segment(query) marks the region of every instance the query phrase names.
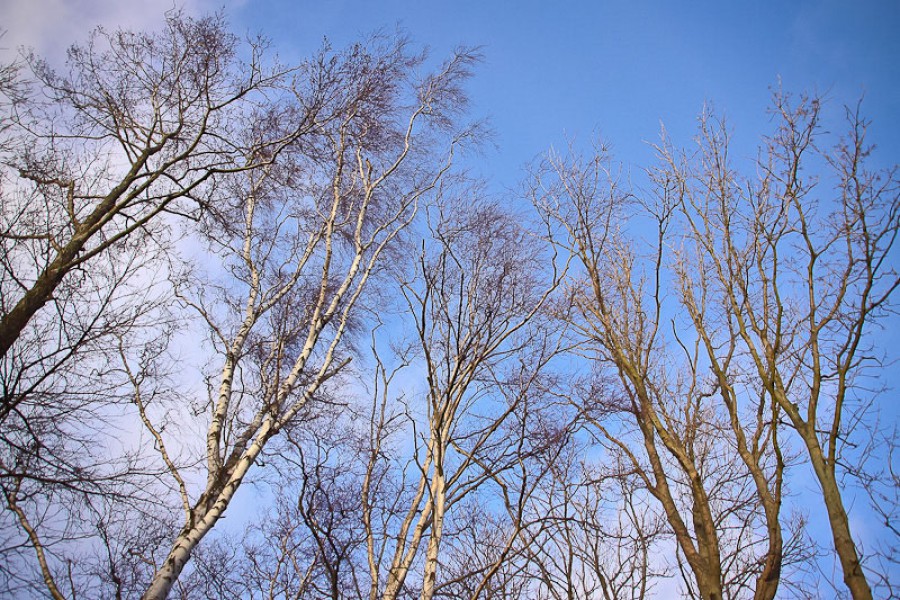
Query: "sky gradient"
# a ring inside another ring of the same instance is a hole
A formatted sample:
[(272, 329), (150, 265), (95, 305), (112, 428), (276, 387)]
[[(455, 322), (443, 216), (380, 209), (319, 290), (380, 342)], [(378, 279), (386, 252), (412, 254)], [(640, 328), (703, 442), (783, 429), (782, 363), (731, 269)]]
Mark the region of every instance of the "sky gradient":
[[(521, 176), (521, 167), (552, 145), (599, 136), (612, 144), (623, 163), (648, 164), (654, 156), (648, 143), (657, 140), (662, 122), (677, 143), (688, 143), (703, 103), (710, 103), (731, 122), (738, 143), (750, 157), (768, 122), (767, 109), (773, 85), (792, 92), (813, 91), (826, 95), (833, 115), (865, 95), (864, 112), (874, 122), (870, 139), (881, 148), (880, 157), (887, 165), (900, 153), (900, 45), (900, 3), (884, 1), (848, 4), (837, 0), (782, 2), (684, 2), (640, 1), (554, 2), (525, 0), (513, 3), (476, 1), (437, 2), (332, 0), (319, 2), (279, 0), (187, 0), (185, 10), (197, 14), (223, 8), (236, 32), (262, 33), (270, 38), (286, 62), (305, 57), (327, 39), (338, 48), (378, 29), (401, 27), (417, 43), (428, 45), (437, 61), (459, 45), (480, 46), (485, 58), (471, 87), (474, 116), (488, 118), (495, 133), (496, 150), (487, 151), (480, 162), (487, 174), (502, 186), (513, 187)], [(0, 4), (0, 27), (7, 30), (4, 55), (22, 44), (59, 61), (70, 43), (84, 38), (91, 26), (151, 27), (160, 22), (167, 3), (102, 0), (14, 0)]]

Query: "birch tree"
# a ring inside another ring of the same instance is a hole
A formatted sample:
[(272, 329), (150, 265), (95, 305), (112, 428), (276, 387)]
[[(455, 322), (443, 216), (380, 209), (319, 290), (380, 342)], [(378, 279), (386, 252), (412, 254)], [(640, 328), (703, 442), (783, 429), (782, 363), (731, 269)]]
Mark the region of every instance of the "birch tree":
[[(84, 519), (60, 517), (50, 526), (47, 505), (76, 507), (90, 512), (100, 496), (151, 500), (144, 491), (155, 469), (135, 456), (129, 443), (103, 430), (120, 431), (127, 374), (119, 367), (119, 349), (165, 339), (175, 320), (165, 274), (179, 270), (171, 255), (179, 224), (208, 210), (221, 176), (272, 162), (283, 147), (312, 126), (319, 98), (308, 89), (293, 89), (292, 70), (268, 59), (265, 44), (257, 40), (243, 41), (230, 33), (221, 15), (195, 19), (171, 11), (162, 30), (151, 32), (94, 30), (87, 42), (70, 49), (66, 68), (60, 73), (33, 54), (27, 54), (0, 73), (0, 198), (0, 473), (12, 530), (26, 535), (38, 555), (40, 544), (84, 538)], [(249, 134), (254, 124), (287, 112), (286, 99), (293, 99), (290, 127), (273, 127)], [(21, 557), (20, 538), (13, 534), (3, 549)], [(43, 580), (54, 560), (48, 546)], [(10, 576), (27, 571), (13, 568)]]
[[(458, 52), (435, 73), (417, 81), (414, 74), (424, 57), (411, 54), (404, 39), (377, 37), (336, 55), (325, 52), (318, 58), (313, 75), (333, 82), (327, 104), (336, 118), (317, 122), (311, 137), (284, 151), (278, 162), (239, 174), (232, 180), (227, 211), (210, 223), (209, 243), (223, 256), (229, 274), (220, 299), (202, 293), (203, 287), (192, 284), (179, 291), (182, 301), (196, 310), (208, 327), (212, 344), (222, 360), (216, 390), (210, 397), (205, 450), (206, 484), (194, 495), (175, 464), (167, 464), (182, 502), (184, 521), (164, 561), (160, 564), (143, 598), (165, 598), (197, 545), (221, 517), (248, 471), (268, 443), (307, 407), (351, 359), (344, 342), (366, 285), (376, 274), (383, 256), (414, 216), (421, 198), (432, 191), (449, 168), (452, 149), (462, 136), (452, 123), (465, 98), (460, 87), (475, 57), (472, 53)], [(159, 440), (159, 431), (147, 422), (153, 436)]]
[[(51, 595), (74, 596), (91, 574), (72, 568), (50, 513), (81, 526), (80, 540), (96, 540), (111, 553), (105, 580), (121, 593), (161, 599), (169, 595), (196, 547), (221, 517), (266, 445), (336, 382), (353, 355), (347, 341), (365, 301), (365, 292), (403, 231), (415, 217), (420, 200), (432, 192), (451, 166), (454, 149), (471, 135), (459, 122), (467, 100), (462, 86), (477, 55), (462, 49), (434, 72), (422, 74), (427, 55), (413, 51), (402, 36), (375, 36), (339, 53), (327, 47), (298, 67), (268, 72), (258, 63), (260, 47), (251, 46), (249, 65), (237, 61), (237, 43), (218, 18), (197, 21), (171, 16), (166, 34), (97, 34), (96, 41), (109, 40), (105, 54), (93, 46), (73, 50), (74, 84), (35, 63), (59, 103), (69, 102), (84, 145), (73, 143), (68, 155), (49, 153), (54, 139), (47, 141), (46, 168), (81, 167), (83, 180), (42, 179), (15, 188), (17, 203), (4, 203), (5, 285), (18, 286), (30, 298), (27, 256), (31, 256), (35, 283), (53, 278), (56, 298), (80, 265), (105, 256), (114, 271), (123, 270), (143, 294), (169, 288), (166, 310), (178, 317), (158, 324), (151, 339), (110, 322), (109, 315), (143, 303), (120, 298), (93, 312), (108, 330), (88, 322), (88, 333), (103, 338), (104, 354), (81, 344), (89, 360), (103, 366), (96, 380), (76, 371), (64, 345), (37, 359), (37, 385), (18, 374), (4, 408), (27, 425), (63, 421), (82, 434), (75, 440), (56, 437), (74, 455), (79, 439), (94, 449), (75, 466), (80, 479), (98, 485), (105, 465), (122, 465), (113, 478), (154, 506), (162, 535), (152, 544), (134, 548), (123, 537), (105, 542), (97, 520), (82, 522), (73, 506), (39, 487), (73, 488), (68, 480), (49, 481), (16, 457), (29, 447), (11, 439), (4, 467), (8, 470), (7, 505), (37, 562), (37, 575)], [(190, 397), (204, 387), (190, 382), (190, 370), (167, 359), (166, 340), (192, 328), (195, 356), (208, 347), (207, 365), (219, 362), (218, 373), (207, 372), (208, 397)], [(150, 282), (120, 257), (125, 249), (144, 262), (178, 225), (166, 216), (190, 216), (183, 228), (192, 244), (164, 248), (165, 267), (150, 259), (157, 276)], [(138, 425), (137, 448), (123, 448), (97, 430)], [(138, 555), (141, 574), (128, 584), (113, 570), (122, 553)], [(77, 239), (79, 257), (65, 266), (52, 248), (65, 245), (64, 234)], [(17, 227), (44, 222), (57, 223), (61, 232), (19, 234)], [(28, 341), (20, 335), (4, 359), (33, 367), (16, 348)], [(44, 461), (48, 453), (41, 431), (24, 429)], [(90, 213), (98, 219), (89, 239), (78, 229)], [(133, 158), (123, 180), (110, 179), (123, 158)], [(130, 504), (137, 496), (122, 488), (108, 497)], [(198, 420), (205, 430), (201, 446), (188, 435)], [(45, 394), (48, 387), (69, 404), (54, 406)], [(52, 324), (69, 344), (66, 318)], [(22, 330), (41, 330), (38, 311)], [(40, 123), (35, 109), (16, 118)], [(96, 145), (102, 162), (83, 154)], [(39, 265), (42, 256), (50, 261), (54, 275)], [(52, 339), (30, 345), (43, 353)], [(23, 479), (35, 487), (27, 493), (17, 482)], [(180, 510), (165, 514), (170, 498)], [(170, 380), (158, 366), (168, 360)], [(84, 391), (74, 405), (75, 383)], [(192, 266), (181, 257), (195, 251)], [(89, 552), (87, 541), (73, 551)], [(246, 68), (248, 80), (236, 77)]]
[[(399, 320), (416, 326), (417, 337), (397, 343), (395, 327), (378, 326), (373, 333), (374, 373), (366, 369), (356, 375), (367, 378), (372, 399), (349, 400), (341, 415), (311, 417), (289, 433), (291, 442), (271, 457), (283, 465), (284, 474), (276, 484), (280, 501), (267, 530), (280, 541), (264, 550), (262, 588), (301, 598), (391, 598), (459, 596), (478, 598), (491, 594), (511, 557), (522, 553), (535, 515), (528, 512), (528, 501), (565, 435), (550, 425), (557, 420), (542, 404), (542, 382), (549, 360), (557, 354), (552, 332), (538, 327), (536, 313), (554, 286), (555, 277), (539, 270), (539, 245), (498, 204), (468, 196), (428, 204), (427, 245), (398, 265), (407, 303)], [(482, 522), (493, 522), (501, 533), (492, 552), (458, 543), (464, 532)], [(423, 379), (401, 393), (397, 386), (420, 367)], [(388, 339), (398, 364), (391, 367), (383, 358)], [(448, 565), (449, 569), (446, 581), (438, 575)]]

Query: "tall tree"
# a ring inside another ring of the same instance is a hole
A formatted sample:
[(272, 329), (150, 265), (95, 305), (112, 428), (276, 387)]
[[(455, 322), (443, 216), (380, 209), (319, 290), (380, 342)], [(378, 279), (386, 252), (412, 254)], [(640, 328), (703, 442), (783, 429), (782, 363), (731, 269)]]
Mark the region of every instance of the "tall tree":
[[(679, 210), (686, 223), (691, 254), (682, 271), (686, 304), (714, 363), (735, 352), (743, 356), (766, 397), (774, 404), (773, 421), (783, 415), (798, 435), (818, 481), (845, 583), (854, 599), (873, 597), (859, 547), (851, 533), (840, 467), (852, 458), (844, 454), (857, 435), (872, 436), (872, 432), (854, 432), (854, 428), (866, 422), (865, 381), (881, 364), (866, 333), (891, 308), (891, 299), (900, 282), (890, 256), (900, 228), (900, 181), (895, 168), (878, 171), (868, 167), (871, 150), (866, 141), (867, 121), (861, 116), (859, 104), (846, 110), (848, 128), (835, 145), (830, 146), (820, 123), (822, 104), (815, 96), (795, 99), (778, 91), (773, 101), (778, 127), (761, 154), (756, 181), (742, 178), (730, 166), (728, 132), (723, 124), (704, 114), (696, 153), (676, 155), (668, 146), (663, 151), (665, 175), (679, 195)], [(727, 346), (721, 346), (721, 335), (711, 335), (709, 312), (719, 315), (727, 328)], [(687, 271), (704, 273), (703, 283)]]
[[(163, 34), (97, 33), (92, 44), (72, 51), (73, 77), (59, 78), (35, 61), (53, 100), (73, 114), (70, 132), (59, 137), (34, 104), (14, 104), (19, 132), (43, 134), (32, 147), (42, 160), (20, 143), (25, 180), (4, 205), (5, 278), (4, 303), (23, 290), (9, 314), (46, 292), (59, 307), (61, 292), (71, 292), (65, 302), (87, 324), (76, 331), (68, 318), (42, 320), (39, 305), (25, 321), (4, 360), (10, 377), (4, 410), (26, 426), (22, 435), (7, 422), (6, 499), (38, 560), (40, 577), (54, 596), (70, 581), (71, 595), (92, 574), (65, 567), (64, 539), (96, 540), (109, 551), (111, 571), (123, 553), (141, 557), (143, 575), (128, 581), (114, 573), (106, 578), (121, 595), (145, 584), (145, 598), (164, 598), (170, 593), (197, 545), (221, 517), (264, 447), (326, 389), (353, 357), (346, 339), (368, 287), (405, 227), (415, 218), (419, 201), (434, 190), (451, 165), (454, 150), (471, 132), (458, 124), (467, 99), (462, 86), (477, 55), (462, 49), (432, 73), (423, 73), (426, 54), (413, 51), (403, 36), (377, 35), (338, 53), (327, 47), (296, 68), (264, 70), (257, 46), (250, 46), (250, 64), (238, 62), (238, 43), (218, 18), (195, 21), (173, 14)], [(107, 516), (85, 522), (76, 516), (80, 506), (107, 497), (117, 506), (138, 503), (138, 492), (155, 508), (163, 533), (153, 546), (131, 547), (114, 527), (99, 531)], [(193, 356), (201, 353), (204, 337), (219, 372), (209, 374), (209, 395), (192, 398), (200, 389), (182, 367), (165, 380), (166, 341), (184, 328), (195, 328)], [(91, 451), (72, 467), (80, 487), (63, 477), (46, 478), (23, 460), (36, 456), (47, 462), (47, 439), (37, 422), (80, 434), (71, 440), (61, 433), (54, 439), (73, 456), (80, 442)], [(101, 306), (84, 301), (81, 266), (103, 264), (129, 281), (134, 298), (108, 293)], [(183, 229), (192, 241), (177, 252), (165, 247), (165, 230), (174, 224), (162, 214), (189, 216)], [(136, 448), (96, 432), (105, 426), (138, 432)], [(148, 312), (177, 314), (174, 298), (184, 310), (175, 320), (139, 330), (130, 323), (149, 324)], [(122, 258), (148, 262), (156, 246), (169, 262), (150, 261), (143, 271)], [(69, 490), (82, 502), (59, 503), (58, 489)], [(200, 445), (188, 433), (192, 424), (206, 429)], [(187, 250), (198, 254), (192, 268), (180, 258)], [(172, 497), (182, 514), (161, 512)], [(112, 175), (124, 161), (127, 174), (118, 180)], [(63, 169), (75, 169), (81, 178), (63, 178)], [(80, 363), (65, 353), (79, 351), (87, 357)], [(78, 526), (60, 531), (59, 518)], [(91, 378), (85, 364), (100, 365)], [(50, 175), (34, 176), (41, 164)], [(42, 222), (58, 229), (37, 231)], [(122, 311), (132, 321), (116, 322)], [(155, 303), (140, 302), (150, 292)]]
[[(496, 586), (494, 579), (511, 555), (520, 554), (534, 516), (528, 513), (528, 499), (548, 469), (544, 454), (553, 454), (567, 437), (553, 426), (559, 419), (546, 408), (543, 382), (549, 361), (558, 355), (557, 335), (539, 324), (538, 314), (559, 279), (541, 270), (542, 247), (499, 205), (471, 194), (430, 203), (423, 247), (408, 261), (401, 261), (400, 283), (407, 305), (397, 324), (410, 324), (416, 335), (398, 344), (396, 326), (380, 327), (373, 337), (375, 376), (372, 403), (356, 409), (356, 419), (343, 418), (332, 427), (318, 420), (298, 427), (303, 440), (280, 459), (293, 465), (288, 479), (300, 484), (278, 484), (293, 500), (281, 508), (279, 522), (296, 523), (291, 536), (298, 549), (306, 549), (299, 571), (310, 569), (302, 595), (337, 598), (357, 595), (371, 599), (432, 598), (448, 594), (479, 598)], [(496, 548), (466, 547), (456, 537), (485, 521), (493, 522), (501, 533), (495, 536)], [(399, 354), (399, 367), (390, 369), (383, 358), (386, 336)], [(397, 382), (409, 380), (411, 371), (423, 373), (412, 389), (400, 397)], [(447, 563), (455, 565), (450, 577), (443, 573)]]
[[(126, 478), (150, 474), (127, 445), (84, 425), (115, 421), (121, 409), (121, 387), (129, 378), (117, 365), (120, 346), (130, 347), (166, 338), (175, 321), (164, 280), (181, 269), (170, 253), (180, 225), (209, 211), (228, 174), (267, 165), (318, 120), (329, 120), (321, 111), (323, 85), (297, 78), (300, 71), (267, 59), (265, 43), (241, 40), (229, 32), (221, 15), (195, 19), (172, 11), (160, 32), (94, 31), (86, 44), (71, 48), (66, 71), (58, 73), (33, 53), (3, 72), (0, 84), (3, 127), (0, 131), (0, 415), (0, 465), (11, 503), (22, 510), (39, 496), (35, 490), (50, 484), (72, 495), (61, 503), (77, 503), (77, 494), (111, 491)], [(126, 458), (112, 461), (110, 451)]]
[(421, 599), (429, 600), (435, 595), (440, 550), (447, 510), (486, 480), (502, 477), (503, 471), (528, 458), (516, 452), (533, 446), (527, 439), (517, 444), (505, 425), (518, 413), (538, 411), (532, 404), (535, 384), (555, 351), (552, 339), (531, 324), (559, 282), (555, 260), (547, 270), (541, 269), (541, 248), (500, 206), (465, 196), (457, 200), (431, 207), (429, 223), (431, 238), (424, 245), (415, 277), (403, 284), (403, 292), (415, 325), (426, 374), (427, 429), (421, 436), (418, 462), (421, 472), (415, 500), (410, 506), (403, 528), (412, 527), (411, 539), (398, 545), (383, 598), (394, 598), (422, 538), (427, 539)]
[[(379, 36), (336, 55), (324, 51), (313, 63), (313, 76), (330, 83), (325, 105), (335, 117), (329, 121), (315, 120), (315, 129), (286, 150), (271, 164), (235, 175), (223, 211), (209, 220), (208, 240), (215, 252), (223, 256), (228, 271), (218, 299), (203, 292), (209, 287), (192, 283), (180, 289), (181, 298), (203, 318), (221, 363), (216, 392), (210, 395), (205, 451), (206, 485), (193, 498), (174, 464), (167, 464), (182, 499), (184, 522), (165, 559), (158, 567), (144, 598), (165, 598), (196, 546), (222, 516), (249, 469), (270, 440), (289, 424), (351, 360), (343, 339), (354, 320), (360, 298), (395, 239), (414, 218), (420, 198), (434, 190), (449, 167), (454, 147), (463, 135), (452, 123), (466, 97), (459, 88), (476, 56), (461, 50), (434, 73), (420, 80), (415, 75), (425, 56), (411, 54), (405, 39)], [(159, 432), (147, 424), (155, 438)]]
[[(685, 564), (685, 592), (705, 600), (717, 600), (749, 588), (757, 599), (774, 599), (780, 581), (785, 557), (781, 518), (784, 463), (777, 430), (778, 413), (764, 387), (745, 383), (726, 344), (710, 340), (705, 306), (686, 293), (673, 299), (666, 289), (680, 281), (692, 281), (698, 271), (687, 267), (671, 247), (678, 248), (675, 217), (680, 200), (669, 178), (651, 171), (652, 190), (642, 199), (620, 185), (616, 169), (605, 147), (599, 145), (589, 157), (551, 155), (537, 172), (532, 194), (542, 210), (558, 245), (577, 260), (580, 270), (570, 286), (571, 307), (560, 315), (570, 324), (578, 349), (592, 360), (593, 380), (574, 392), (573, 401), (580, 406), (602, 445), (621, 468), (621, 476), (636, 480), (661, 507)], [(681, 319), (684, 309), (692, 319)]]

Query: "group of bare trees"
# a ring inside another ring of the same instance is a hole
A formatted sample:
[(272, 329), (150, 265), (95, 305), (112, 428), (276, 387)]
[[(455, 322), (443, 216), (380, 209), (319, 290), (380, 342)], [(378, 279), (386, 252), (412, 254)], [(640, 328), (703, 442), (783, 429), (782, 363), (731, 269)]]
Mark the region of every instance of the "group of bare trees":
[(585, 158), (550, 156), (537, 175), (532, 195), (555, 232), (553, 242), (579, 262), (564, 315), (579, 350), (593, 362), (592, 386), (572, 396), (598, 440), (616, 458), (620, 476), (631, 479), (657, 502), (677, 546), (679, 568), (689, 594), (706, 599), (733, 597), (776, 598), (790, 566), (809, 559), (811, 549), (795, 517), (784, 513), (786, 484), (793, 465), (811, 464), (845, 586), (853, 598), (873, 597), (859, 542), (851, 535), (843, 477), (864, 467), (852, 447), (865, 441), (882, 357), (865, 332), (891, 310), (890, 297), (900, 282), (890, 255), (900, 223), (900, 192), (895, 170), (877, 172), (867, 169), (866, 123), (857, 110), (847, 110), (847, 133), (830, 148), (820, 125), (821, 105), (816, 98), (793, 99), (779, 92), (773, 101), (777, 127), (761, 151), (753, 179), (740, 175), (729, 155), (729, 129), (712, 114), (701, 114), (696, 149), (678, 152), (664, 136), (658, 149), (660, 164), (648, 171), (648, 189), (637, 195), (623, 188), (604, 147)]
[[(729, 153), (729, 128), (712, 113), (701, 114), (695, 146), (682, 150), (664, 135), (653, 167), (636, 174), (617, 164), (604, 146), (549, 154), (533, 166), (518, 197), (499, 201), (453, 166), (454, 156), (480, 138), (479, 128), (466, 123), (466, 80), (479, 55), (463, 48), (438, 65), (400, 35), (379, 34), (341, 51), (328, 46), (298, 65), (275, 62), (263, 40), (241, 40), (217, 17), (195, 19), (173, 12), (161, 32), (98, 32), (73, 50), (63, 74), (30, 54), (1, 71), (0, 294), (0, 586), (12, 597), (356, 598), (639, 599), (675, 594), (702, 599), (889, 595), (896, 592), (897, 498), (890, 417), (879, 422), (879, 375), (885, 357), (870, 332), (893, 311), (892, 294), (900, 283), (892, 250), (900, 224), (900, 183), (894, 170), (873, 170), (860, 110), (848, 110), (845, 136), (826, 134), (819, 99), (775, 94), (772, 131), (746, 176)], [(855, 530), (854, 510), (884, 521), (870, 541)], [(239, 494), (262, 504), (218, 526)], [(811, 511), (827, 514), (827, 536), (808, 525)]]

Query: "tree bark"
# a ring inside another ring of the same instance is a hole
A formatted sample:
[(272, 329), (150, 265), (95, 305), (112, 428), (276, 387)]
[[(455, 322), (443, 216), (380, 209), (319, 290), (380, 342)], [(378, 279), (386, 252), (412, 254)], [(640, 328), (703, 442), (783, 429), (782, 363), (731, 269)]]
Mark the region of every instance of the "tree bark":
[(843, 579), (854, 600), (872, 600), (873, 595), (863, 569), (857, 549), (851, 534), (848, 517), (834, 471), (834, 465), (829, 465), (823, 454), (814, 431), (799, 430), (808, 449), (814, 471), (822, 489), (822, 496), (827, 512), (835, 549), (842, 567)]

